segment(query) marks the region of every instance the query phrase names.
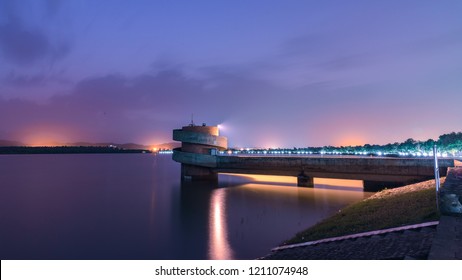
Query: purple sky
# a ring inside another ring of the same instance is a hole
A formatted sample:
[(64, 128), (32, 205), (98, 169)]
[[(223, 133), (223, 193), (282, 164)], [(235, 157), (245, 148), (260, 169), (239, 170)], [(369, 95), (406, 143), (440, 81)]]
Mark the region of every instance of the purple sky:
[(231, 146), (281, 147), (362, 144), (369, 142), (381, 144), (413, 138), (423, 140), (445, 133), (462, 130), (462, 1), (289, 1), (204, 1), (170, 1), (0, 0), (0, 139), (17, 140), (32, 144), (42, 144), (52, 141), (106, 141), (151, 144), (171, 141), (171, 130), (187, 124), (193, 112), (196, 123), (223, 124), (222, 134), (229, 137)]

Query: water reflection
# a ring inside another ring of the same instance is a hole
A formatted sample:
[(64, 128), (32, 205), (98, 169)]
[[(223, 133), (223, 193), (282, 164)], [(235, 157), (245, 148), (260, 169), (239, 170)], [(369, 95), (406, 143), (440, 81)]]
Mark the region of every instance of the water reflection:
[[(276, 246), (296, 233), (311, 226), (349, 204), (371, 195), (362, 191), (362, 181), (320, 179), (315, 181), (315, 188), (302, 188), (296, 186), (296, 178), (283, 176), (220, 174), (220, 188), (213, 191), (211, 201), (216, 191), (222, 201), (227, 202), (221, 205), (221, 216), (226, 218), (224, 224), (227, 228), (227, 233), (223, 232), (220, 236), (232, 252), (232, 259), (246, 259), (262, 256), (269, 252), (269, 249)], [(214, 236), (214, 227), (210, 227), (210, 236)]]
[(210, 205), (209, 220), (209, 259), (233, 259), (233, 253), (229, 243), (228, 236), (228, 229), (227, 225), (225, 189), (217, 189), (212, 192)]
[(136, 154), (108, 155), (34, 155), (0, 156), (0, 218), (0, 259), (225, 259), (254, 259), (265, 255), (272, 248), (302, 230), (316, 223), (347, 205), (368, 196), (359, 185), (352, 185), (345, 181), (333, 183), (315, 179), (315, 188), (296, 188), (296, 179), (292, 177), (248, 175), (220, 175), (219, 184), (202, 182), (180, 183), (180, 165), (167, 156), (159, 156)]
[(338, 179), (316, 178), (314, 178), (314, 182), (315, 188), (333, 189), (338, 190), (354, 191), (363, 192), (363, 181), (361, 180), (356, 180)]
[(363, 199), (371, 194), (362, 192), (362, 181), (315, 179), (315, 188), (302, 188), (296, 186), (296, 178), (283, 176), (220, 174), (219, 183), (195, 182), (182, 182), (181, 187), (180, 215), (181, 225), (179, 232), (188, 233), (180, 239), (181, 248), (185, 248), (181, 256), (187, 259), (205, 253), (205, 258), (212, 259), (253, 259), (267, 254), (271, 248), (276, 246), (291, 237), (299, 231), (303, 230), (351, 203)]

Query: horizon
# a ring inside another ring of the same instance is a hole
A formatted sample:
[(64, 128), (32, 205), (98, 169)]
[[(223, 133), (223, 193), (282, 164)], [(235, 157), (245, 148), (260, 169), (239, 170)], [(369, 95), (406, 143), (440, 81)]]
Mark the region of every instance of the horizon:
[[(101, 142), (80, 141), (70, 142), (60, 142), (54, 141), (47, 144), (32, 144), (24, 143), (20, 141), (4, 139), (0, 139), (0, 143), (7, 142), (14, 142), (18, 144), (23, 145), (26, 147), (57, 147), (72, 146), (78, 144), (89, 144), (93, 145), (100, 144), (114, 144), (122, 146), (127, 145), (132, 145), (143, 146), (149, 149), (158, 149), (159, 146), (176, 144), (180, 146), (180, 142), (172, 140), (169, 142), (152, 144), (136, 143), (133, 142), (119, 143), (113, 141)], [(417, 142), (424, 142), (430, 140), (434, 141), (438, 141), (439, 136), (445, 135), (449, 135), (453, 133), (457, 134), (462, 133), (462, 131), (452, 131), (450, 132), (444, 133), (435, 138), (423, 139), (416, 139), (409, 137), (404, 140), (400, 141), (395, 141), (387, 143), (365, 143), (357, 145), (342, 145), (336, 146), (332, 145), (310, 146), (295, 146), (291, 145), (284, 147), (259, 147), (229, 146), (228, 149), (240, 149), (244, 148), (257, 149), (277, 149), (310, 148), (336, 147), (358, 147), (368, 145), (373, 145), (384, 146), (390, 144), (398, 143), (402, 143), (409, 139), (413, 139)]]
[(245, 3), (205, 1), (184, 3), (149, 1), (112, 2), (41, 0), (5, 0), (0, 3), (0, 138), (36, 145), (47, 143), (100, 142), (156, 144), (171, 142), (171, 129), (182, 127), (193, 113), (196, 121), (222, 125), (222, 134), (230, 138), (230, 146), (241, 147), (347, 146), (374, 143), (380, 145), (413, 139), (434, 139), (442, 134), (460, 130), (461, 116), (457, 113), (462, 102), (462, 16), (462, 1), (453, 1), (442, 4), (434, 1), (388, 1), (384, 3), (373, 3), (362, 1), (250, 1)]

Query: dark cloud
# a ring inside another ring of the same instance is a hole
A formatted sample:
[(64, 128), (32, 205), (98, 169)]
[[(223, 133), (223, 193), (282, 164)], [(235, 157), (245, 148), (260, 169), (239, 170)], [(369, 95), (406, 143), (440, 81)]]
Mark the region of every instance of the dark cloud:
[(202, 81), (189, 78), (177, 70), (167, 70), (154, 74), (144, 74), (131, 78), (126, 77), (122, 75), (111, 75), (86, 79), (78, 83), (72, 95), (73, 102), (91, 102), (93, 106), (102, 106), (108, 109), (120, 109), (126, 107), (132, 109), (143, 109), (158, 105), (164, 108), (169, 107), (180, 107), (187, 103), (192, 107), (204, 96)]
[[(145, 143), (149, 140), (158, 139), (170, 140), (172, 128), (187, 124), (192, 113), (194, 113), (196, 121), (217, 124), (236, 116), (236, 112), (240, 110), (239, 117), (249, 118), (255, 114), (255, 120), (272, 110), (269, 103), (274, 102), (275, 89), (263, 81), (253, 80), (237, 73), (232, 74), (219, 71), (209, 71), (207, 78), (198, 79), (189, 77), (176, 68), (153, 74), (143, 74), (132, 78), (121, 75), (111, 75), (89, 78), (79, 82), (69, 94), (53, 96), (47, 103), (38, 104), (17, 99), (0, 101), (0, 125), (6, 132), (0, 138), (27, 140), (26, 134), (34, 127), (39, 127), (43, 124), (72, 128), (81, 136), (75, 140), (134, 142)], [(41, 82), (41, 77), (23, 77), (11, 74), (9, 78), (11, 83), (30, 84)], [(281, 102), (281, 106), (294, 102), (289, 100)], [(272, 114), (276, 116), (284, 113), (280, 111)]]
[[(391, 97), (390, 92), (373, 84), (338, 88), (333, 89), (321, 83), (315, 83), (299, 88), (286, 88), (249, 76), (247, 72), (223, 67), (208, 68), (202, 78), (192, 78), (176, 67), (165, 67), (169, 69), (154, 74), (148, 73), (132, 77), (121, 75), (112, 75), (93, 77), (81, 81), (66, 94), (54, 96), (45, 103), (38, 103), (16, 99), (10, 100), (0, 100), (0, 139), (30, 141), (30, 135), (53, 132), (53, 141), (103, 141), (149, 143), (171, 141), (171, 129), (187, 124), (192, 112), (197, 123), (205, 122), (212, 124), (225, 123), (223, 134), (229, 137), (231, 145), (270, 146), (300, 146), (334, 144), (339, 135), (375, 135), (368, 138), (374, 143), (403, 140), (391, 137), (387, 128), (392, 123), (400, 123), (401, 127), (411, 127), (416, 123), (424, 123), (431, 119), (431, 115), (422, 116), (414, 100), (400, 99), (400, 108), (396, 107), (396, 100)], [(12, 75), (10, 79), (26, 83), (27, 78)], [(450, 119), (451, 110), (445, 110), (440, 117)]]
[[(16, 10), (14, 5), (7, 1), (4, 13), (6, 20), (3, 24), (0, 24), (0, 52), (6, 60), (18, 65), (24, 66), (28, 66), (36, 62), (44, 59), (57, 60), (62, 58), (70, 52), (71, 46), (69, 42), (61, 40), (56, 40), (48, 34), (38, 27), (30, 27), (26, 26)], [(58, 4), (47, 4), (47, 7), (57, 7)], [(47, 10), (53, 10), (58, 8), (47, 8)], [(50, 1), (53, 3), (56, 1)]]
[(16, 73), (12, 71), (3, 79), (4, 84), (9, 86), (18, 87), (30, 87), (41, 86), (46, 84), (46, 78), (43, 74), (31, 75), (26, 75), (16, 74)]
[(18, 20), (12, 20), (5, 24), (0, 26), (0, 49), (6, 59), (18, 64), (30, 64), (38, 60), (47, 56), (54, 51), (46, 35), (39, 30), (28, 30), (24, 28)]

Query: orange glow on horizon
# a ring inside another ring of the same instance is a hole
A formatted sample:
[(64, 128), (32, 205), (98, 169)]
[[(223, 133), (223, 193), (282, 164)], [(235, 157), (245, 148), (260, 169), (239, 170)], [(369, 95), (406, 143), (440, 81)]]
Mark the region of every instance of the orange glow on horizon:
[(358, 135), (346, 135), (339, 137), (339, 140), (334, 143), (334, 146), (361, 146), (367, 143), (367, 141), (362, 136)]
[(75, 129), (69, 126), (64, 125), (50, 124), (45, 124), (35, 124), (31, 126), (25, 128), (19, 131), (19, 135), (20, 141), (29, 146), (35, 147), (40, 146), (55, 146), (62, 145), (66, 143), (72, 142), (72, 139), (78, 138)]
[(45, 132), (41, 133), (40, 132), (38, 133), (32, 133), (24, 138), (25, 139), (25, 143), (29, 146), (35, 147), (42, 146), (59, 146), (69, 142), (65, 136), (64, 138), (61, 134), (53, 133), (49, 133)]

